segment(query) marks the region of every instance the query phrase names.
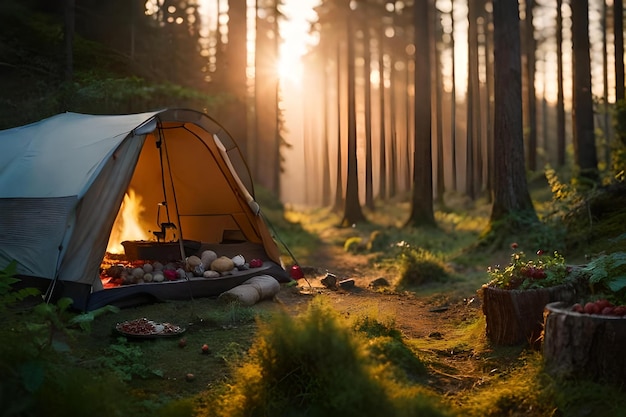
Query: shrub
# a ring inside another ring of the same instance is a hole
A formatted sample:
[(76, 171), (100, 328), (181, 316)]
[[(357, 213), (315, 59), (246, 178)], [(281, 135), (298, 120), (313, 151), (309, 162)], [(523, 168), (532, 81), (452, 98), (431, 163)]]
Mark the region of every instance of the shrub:
[(522, 251), (517, 251), (512, 254), (510, 263), (504, 267), (497, 266), (489, 267), (487, 271), (491, 279), (487, 285), (504, 289), (519, 289), (546, 288), (574, 281), (574, 277), (571, 273), (571, 268), (566, 265), (564, 257), (556, 251), (549, 253), (539, 250), (536, 259), (527, 259), (526, 254)]
[(400, 269), (400, 276), (399, 285), (404, 286), (417, 286), (427, 283), (440, 281), (449, 276), (448, 268), (440, 257), (431, 252), (421, 248), (414, 248), (406, 246), (402, 252), (399, 259)]
[(360, 416), (407, 416), (416, 410), (421, 410), (423, 416), (444, 416), (444, 412), (439, 410), (440, 405), (428, 395), (418, 389), (410, 389), (394, 385), (394, 389), (389, 389), (391, 373), (386, 370), (384, 364), (377, 363), (374, 359), (376, 352), (387, 347), (379, 346), (370, 353), (363, 337), (354, 332), (340, 316), (319, 297), (311, 302), (308, 311), (295, 318), (285, 314), (278, 314), (265, 323), (261, 323), (259, 337), (250, 352), (249, 360), (235, 370), (234, 379), (228, 390), (220, 393), (219, 397), (207, 402), (206, 415), (214, 415), (234, 417), (241, 416)]
[(577, 271), (588, 280), (591, 293), (597, 297), (602, 296), (617, 304), (622, 305), (626, 305), (626, 252), (618, 252), (608, 254), (604, 254), (592, 260)]

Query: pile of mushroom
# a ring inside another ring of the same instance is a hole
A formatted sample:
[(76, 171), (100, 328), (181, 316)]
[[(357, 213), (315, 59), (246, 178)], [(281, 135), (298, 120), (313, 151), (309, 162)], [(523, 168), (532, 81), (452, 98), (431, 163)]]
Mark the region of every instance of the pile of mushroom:
[(107, 269), (106, 274), (114, 279), (121, 279), (123, 284), (136, 284), (154, 282), (161, 282), (167, 280), (172, 280), (183, 279), (187, 277), (185, 270), (173, 262), (165, 265), (157, 261), (152, 263), (145, 263), (142, 265), (133, 266), (115, 265)]
[[(191, 256), (186, 259), (186, 270), (196, 277), (215, 278), (222, 276), (230, 275), (239, 271), (250, 269), (250, 263), (247, 263), (243, 255), (237, 255), (231, 258), (224, 256), (218, 256), (214, 251), (208, 250), (204, 250), (200, 257), (196, 256)], [(259, 265), (258, 259), (252, 259), (254, 265), (262, 266), (262, 261)]]
[(133, 263), (127, 266), (119, 264), (112, 266), (105, 270), (105, 275), (119, 281), (123, 284), (134, 284), (180, 280), (194, 277), (215, 278), (232, 274), (238, 271), (261, 267), (264, 261), (258, 259), (253, 259), (248, 263), (242, 255), (237, 255), (231, 258), (224, 256), (218, 256), (214, 251), (206, 250), (199, 256), (188, 256), (184, 262), (162, 264), (161, 262)]

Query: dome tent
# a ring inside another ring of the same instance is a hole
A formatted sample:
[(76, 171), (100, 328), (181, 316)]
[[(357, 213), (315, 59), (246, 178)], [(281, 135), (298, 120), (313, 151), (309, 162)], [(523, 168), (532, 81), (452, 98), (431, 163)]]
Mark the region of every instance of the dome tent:
[[(211, 296), (235, 286), (257, 273), (270, 274), (280, 281), (289, 279), (281, 264), (279, 251), (254, 199), (253, 184), (242, 154), (234, 141), (221, 125), (204, 113), (185, 109), (167, 109), (146, 113), (122, 115), (94, 115), (64, 113), (24, 126), (0, 131), (0, 268), (5, 268), (11, 261), (17, 261), (18, 275), (25, 280), (45, 281), (49, 298), (70, 296), (76, 309), (91, 310), (108, 304), (127, 305), (147, 299), (183, 299), (192, 296)], [(100, 278), (100, 269), (115, 220), (125, 195), (132, 188), (145, 204), (144, 223), (152, 223), (162, 215), (159, 211), (167, 200), (167, 226), (176, 230), (182, 257), (187, 255), (182, 244), (188, 240), (199, 243), (197, 250), (211, 249), (226, 256), (242, 253), (246, 258), (259, 257), (265, 261), (261, 268), (214, 279), (203, 278), (157, 283), (128, 285), (103, 290)]]

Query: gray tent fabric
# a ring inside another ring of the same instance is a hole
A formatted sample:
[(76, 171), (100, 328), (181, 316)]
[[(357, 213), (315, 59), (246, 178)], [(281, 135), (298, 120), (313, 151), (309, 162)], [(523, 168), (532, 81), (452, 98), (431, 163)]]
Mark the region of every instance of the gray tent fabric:
[[(64, 113), (28, 125), (0, 131), (0, 269), (16, 260), (19, 275), (46, 279), (65, 287), (70, 283), (79, 285), (80, 291), (71, 291), (76, 305), (83, 308), (89, 305), (88, 297), (103, 290), (100, 280), (100, 268), (114, 223), (126, 192), (134, 189), (147, 204), (142, 223), (157, 229), (158, 207), (169, 197), (168, 209), (180, 242), (183, 238), (210, 244), (218, 244), (234, 232), (248, 242), (261, 246), (268, 261), (281, 266), (279, 252), (254, 200), (253, 184), (244, 159), (234, 140), (217, 122), (204, 113), (186, 109), (165, 109), (157, 111), (124, 115), (94, 115)], [(275, 272), (283, 278), (284, 268), (280, 267)], [(101, 300), (112, 301), (100, 295)]]
[[(155, 113), (109, 117), (66, 113), (23, 127), (0, 131), (0, 206), (2, 214), (0, 233), (0, 266), (12, 260), (18, 260), (18, 273), (44, 277), (78, 277), (85, 269), (59, 269), (62, 260), (84, 258), (80, 252), (68, 254), (67, 249), (76, 226), (79, 205), (91, 204), (96, 207), (104, 203), (104, 198), (99, 198), (97, 193), (103, 191), (104, 187), (92, 191), (91, 186), (102, 171), (107, 161), (117, 159), (111, 157), (125, 138), (146, 120), (152, 117)], [(99, 217), (102, 212), (98, 211), (89, 224), (102, 229), (104, 220)], [(98, 201), (83, 198), (89, 190)], [(113, 180), (105, 175), (100, 182)], [(109, 187), (114, 192), (119, 192), (119, 188)], [(72, 247), (79, 249), (77, 241)], [(111, 224), (116, 217), (114, 211)], [(134, 166), (127, 163), (129, 170)]]

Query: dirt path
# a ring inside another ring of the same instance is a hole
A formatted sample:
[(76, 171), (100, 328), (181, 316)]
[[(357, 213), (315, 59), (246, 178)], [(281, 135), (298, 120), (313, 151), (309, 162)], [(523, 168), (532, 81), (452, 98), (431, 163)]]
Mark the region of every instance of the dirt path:
[[(305, 279), (299, 280), (297, 286), (283, 288), (275, 299), (296, 313), (302, 311), (315, 296), (322, 296), (327, 298), (337, 310), (348, 317), (370, 316), (383, 322), (392, 321), (408, 340), (417, 340), (425, 356), (436, 357), (436, 362), (446, 366), (430, 369), (433, 376), (431, 386), (441, 392), (449, 393), (470, 387), (482, 379), (484, 364), (476, 352), (457, 347), (451, 349), (447, 347), (459, 337), (459, 329), (465, 324), (475, 321), (480, 312), (480, 307), (477, 299), (450, 300), (440, 296), (419, 297), (409, 292), (397, 292), (388, 287), (372, 287), (372, 282), (382, 277), (392, 283), (395, 277), (370, 267), (368, 256), (350, 254), (337, 247), (329, 245), (316, 253), (309, 266), (304, 266)], [(346, 280), (354, 281), (354, 285), (332, 289), (324, 285), (323, 280), (328, 272), (332, 273), (339, 281)]]

